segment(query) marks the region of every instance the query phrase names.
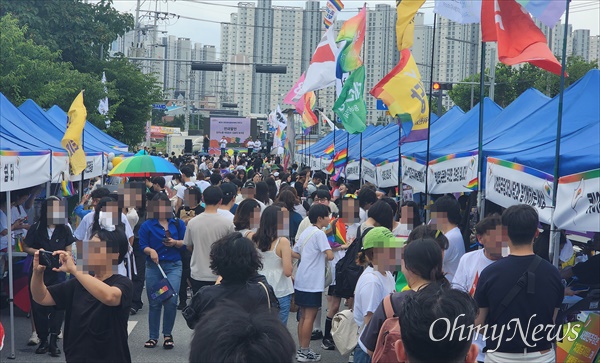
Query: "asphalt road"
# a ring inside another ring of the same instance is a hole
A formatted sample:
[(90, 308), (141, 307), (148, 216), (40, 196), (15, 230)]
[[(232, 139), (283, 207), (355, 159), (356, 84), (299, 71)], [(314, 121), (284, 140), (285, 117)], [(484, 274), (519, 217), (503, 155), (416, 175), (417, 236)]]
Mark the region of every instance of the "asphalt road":
[[(173, 333), (176, 347), (172, 350), (166, 350), (162, 348), (162, 339), (156, 348), (152, 349), (143, 348), (143, 344), (148, 338), (147, 303), (143, 309), (129, 319), (129, 346), (133, 362), (149, 363), (154, 362), (189, 362), (189, 348), (192, 332), (187, 326), (182, 316), (178, 312)], [(10, 352), (10, 331), (9, 308), (0, 310), (2, 324), (6, 332), (6, 336), (3, 349), (0, 353), (0, 362), (65, 362), (64, 356), (53, 358), (49, 354), (37, 355), (33, 352), (37, 348), (25, 345), (31, 335), (31, 323), (29, 318), (17, 308), (15, 308), (15, 360), (8, 359)], [(343, 357), (336, 351), (325, 351), (320, 346), (321, 341), (311, 341), (311, 348), (322, 355), (322, 362), (347, 363), (347, 357)], [(290, 313), (290, 317), (288, 321), (288, 328), (297, 343), (297, 325), (294, 313)], [(326, 300), (323, 298), (323, 306), (326, 307)], [(59, 346), (62, 351), (62, 341), (59, 341)], [(322, 319), (325, 320), (325, 314), (322, 314)]]

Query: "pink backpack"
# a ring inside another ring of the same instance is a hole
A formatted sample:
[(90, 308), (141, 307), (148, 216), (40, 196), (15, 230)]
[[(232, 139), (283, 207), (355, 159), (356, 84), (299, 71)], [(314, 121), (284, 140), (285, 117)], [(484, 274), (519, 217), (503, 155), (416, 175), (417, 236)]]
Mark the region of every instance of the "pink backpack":
[(399, 323), (399, 319), (395, 314), (391, 300), (391, 294), (384, 298), (383, 303), (386, 319), (383, 323), (380, 329), (375, 349), (372, 358), (372, 363), (383, 363), (398, 362), (395, 347), (395, 342), (401, 339), (401, 332)]

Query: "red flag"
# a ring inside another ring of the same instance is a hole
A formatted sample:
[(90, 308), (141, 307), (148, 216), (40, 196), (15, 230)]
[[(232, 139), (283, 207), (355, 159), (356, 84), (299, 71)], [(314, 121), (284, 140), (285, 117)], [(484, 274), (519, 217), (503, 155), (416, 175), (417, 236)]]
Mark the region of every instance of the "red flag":
[(482, 38), (484, 42), (498, 42), (498, 58), (501, 63), (512, 65), (528, 62), (533, 65), (558, 75), (561, 75), (561, 64), (552, 53), (547, 44), (547, 40), (541, 30), (536, 26), (528, 13), (514, 0), (482, 0), (481, 19)]

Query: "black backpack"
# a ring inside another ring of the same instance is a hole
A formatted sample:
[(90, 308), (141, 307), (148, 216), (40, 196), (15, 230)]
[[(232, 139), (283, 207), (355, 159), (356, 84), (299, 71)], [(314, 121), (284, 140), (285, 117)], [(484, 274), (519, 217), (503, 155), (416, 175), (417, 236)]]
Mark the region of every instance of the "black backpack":
[(361, 251), (363, 244), (363, 237), (374, 227), (369, 227), (362, 232), (352, 243), (347, 250), (345, 256), (336, 263), (335, 270), (336, 285), (335, 286), (335, 295), (339, 297), (348, 298), (353, 297), (356, 285), (360, 276), (364, 270), (364, 267), (356, 264), (356, 260), (359, 252)]

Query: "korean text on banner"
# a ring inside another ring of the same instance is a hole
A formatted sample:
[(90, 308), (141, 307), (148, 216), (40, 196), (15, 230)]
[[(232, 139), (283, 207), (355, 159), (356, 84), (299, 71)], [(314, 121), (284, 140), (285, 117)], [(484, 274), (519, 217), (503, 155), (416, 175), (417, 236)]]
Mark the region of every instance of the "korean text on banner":
[(402, 156), (401, 172), (402, 178), (402, 182), (412, 187), (415, 193), (418, 192), (425, 192), (425, 175), (426, 169), (425, 162), (419, 161), (417, 159), (405, 156)]
[(83, 95), (83, 91), (81, 91), (72, 103), (68, 112), (67, 127), (61, 143), (66, 150), (69, 156), (71, 175), (76, 175), (81, 173), (86, 167), (86, 160), (82, 142), (82, 135), (86, 121), (87, 113), (84, 103)]
[(362, 166), (363, 170), (363, 177), (364, 181), (372, 183), (376, 185), (378, 185), (377, 176), (377, 171), (375, 165), (374, 165), (367, 160), (363, 158)]
[(339, 0), (329, 0), (326, 5), (325, 10), (324, 17), (323, 21), (326, 29), (328, 29), (334, 22), (338, 12), (339, 12), (344, 9), (344, 4)]
[(219, 140), (224, 136), (228, 143), (228, 147), (243, 147), (251, 136), (251, 120), (248, 118), (225, 118), (211, 117), (210, 122), (210, 133), (211, 147), (217, 148)]
[(465, 154), (453, 154), (431, 161), (429, 165), (429, 190), (433, 193), (439, 194), (461, 192), (469, 192), (477, 190), (477, 154), (467, 153)]
[(359, 178), (359, 162), (360, 161), (356, 160), (352, 161), (347, 164), (345, 172), (345, 176), (347, 180), (358, 180)]
[(561, 229), (566, 229), (583, 232), (600, 232), (600, 169), (596, 169), (585, 172), (566, 176), (559, 178), (556, 210), (554, 216), (554, 221), (557, 227)]
[(0, 192), (4, 192), (19, 189), (35, 186), (49, 181), (51, 177), (50, 172), (50, 151), (31, 152), (27, 151), (18, 152), (16, 151), (2, 150), (0, 153)]
[(394, 187), (398, 186), (398, 162), (396, 161), (394, 162), (389, 162), (381, 164), (376, 167), (377, 171), (377, 179), (378, 183), (377, 186), (382, 188), (389, 187)]
[(518, 204), (525, 204), (530, 205), (536, 209), (541, 222), (549, 224), (551, 219), (552, 203), (553, 176), (538, 170), (520, 164), (489, 157), (487, 159), (486, 184), (486, 199), (487, 199), (503, 207), (507, 207)]

